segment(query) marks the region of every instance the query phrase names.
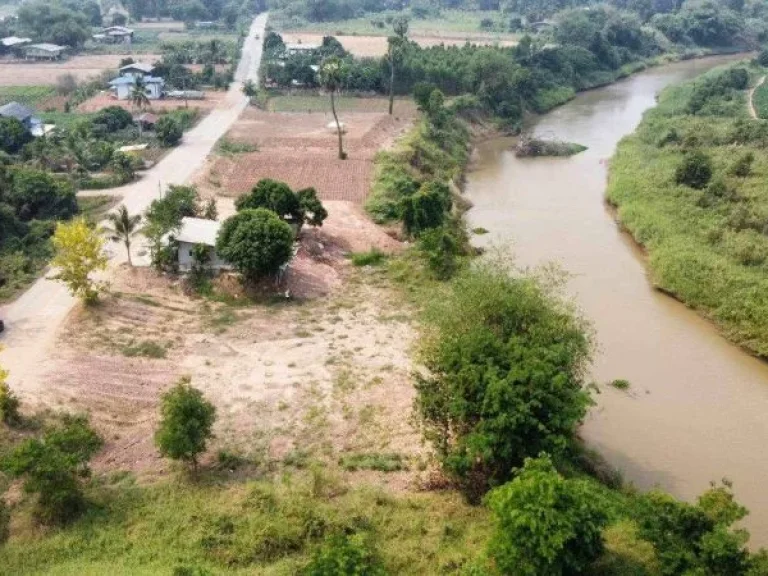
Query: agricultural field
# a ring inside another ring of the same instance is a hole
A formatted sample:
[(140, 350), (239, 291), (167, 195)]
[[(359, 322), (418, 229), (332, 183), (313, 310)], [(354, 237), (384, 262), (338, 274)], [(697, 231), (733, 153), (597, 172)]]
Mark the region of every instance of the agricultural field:
[[(79, 81), (98, 76), (106, 70), (116, 70), (121, 60), (126, 57), (124, 53), (111, 55), (78, 55), (59, 62), (29, 62), (0, 60), (0, 87), (7, 86), (55, 86), (60, 76), (71, 75)], [(154, 61), (161, 57), (156, 54), (147, 54), (141, 57), (143, 61)]]
[[(511, 40), (515, 40), (517, 36), (506, 31), (498, 11), (475, 11), (443, 10), (438, 18), (413, 18), (407, 12), (403, 15), (410, 17), (410, 35), (459, 39), (470, 37), (477, 39), (484, 38), (491, 40), (495, 38)], [(320, 34), (369, 36), (388, 35), (390, 30), (386, 22), (387, 16), (397, 17), (398, 13), (389, 13), (333, 22), (316, 22), (312, 23), (282, 19), (278, 12), (270, 23), (278, 30), (286, 32), (298, 31), (307, 32), (315, 32)], [(480, 23), (485, 19), (491, 19), (499, 31), (482, 31)]]
[[(482, 34), (460, 34), (456, 36), (450, 33), (446, 35), (409, 35), (409, 39), (426, 48), (439, 45), (454, 46), (460, 46), (468, 42), (483, 45), (514, 46), (518, 41), (509, 37), (494, 37)], [(373, 35), (369, 36), (357, 35), (338, 35), (337, 39), (347, 51), (358, 57), (380, 57), (387, 53), (387, 37), (383, 35)], [(319, 44), (322, 42), (323, 34), (299, 32), (287, 32), (282, 34), (283, 40), (287, 43)]]
[[(199, 110), (202, 112), (208, 112), (214, 108), (226, 98), (226, 92), (220, 91), (206, 91), (204, 100), (189, 100), (187, 101), (171, 99), (156, 100), (151, 101), (147, 111), (153, 113), (157, 112), (187, 108)], [(79, 105), (78, 111), (86, 113), (92, 113), (110, 106), (119, 106), (129, 111), (133, 110), (132, 104), (126, 100), (122, 101), (114, 99), (110, 93), (103, 91)]]
[(373, 175), (373, 159), (378, 150), (388, 146), (409, 126), (415, 115), (415, 108), (412, 102), (398, 99), (394, 116), (390, 117), (386, 112), (387, 100), (382, 98), (342, 99), (340, 118), (345, 127), (345, 149), (349, 156), (347, 160), (337, 159), (337, 137), (334, 128), (328, 126), (334, 121), (325, 98), (307, 96), (297, 100), (284, 100), (277, 108), (290, 108), (297, 112), (267, 112), (248, 108), (224, 138), (224, 148), (238, 152), (214, 156), (198, 179), (199, 186), (213, 195), (237, 196), (250, 190), (257, 181), (263, 178), (272, 178), (284, 181), (294, 188), (315, 187), (322, 200), (343, 200), (362, 205), (369, 191)]

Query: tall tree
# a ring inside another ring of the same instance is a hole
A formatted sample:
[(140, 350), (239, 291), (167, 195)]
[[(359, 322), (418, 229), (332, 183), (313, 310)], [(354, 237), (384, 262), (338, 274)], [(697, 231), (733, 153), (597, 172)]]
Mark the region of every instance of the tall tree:
[(407, 18), (402, 17), (394, 19), (393, 26), (394, 35), (388, 38), (388, 46), (387, 57), (390, 69), (389, 102), (389, 115), (393, 114), (394, 95), (395, 73), (396, 65), (402, 57), (403, 52), (407, 44), (407, 35), (409, 23)]
[(139, 233), (139, 225), (142, 218), (140, 214), (130, 215), (125, 205), (121, 205), (117, 212), (110, 213), (107, 217), (108, 223), (103, 229), (111, 241), (116, 242), (123, 242), (126, 248), (128, 261), (129, 265), (133, 267), (131, 255), (131, 244), (133, 237)]
[(343, 148), (343, 132), (342, 127), (339, 121), (335, 103), (335, 95), (343, 86), (348, 74), (348, 69), (344, 61), (337, 57), (334, 56), (324, 59), (320, 66), (319, 77), (320, 83), (324, 89), (328, 91), (330, 96), (331, 110), (335, 121), (338, 138), (338, 158), (344, 160), (347, 156)]
[(130, 97), (132, 105), (141, 110), (149, 106), (150, 102), (146, 93), (146, 84), (143, 77), (137, 75), (134, 80), (134, 84), (131, 89)]

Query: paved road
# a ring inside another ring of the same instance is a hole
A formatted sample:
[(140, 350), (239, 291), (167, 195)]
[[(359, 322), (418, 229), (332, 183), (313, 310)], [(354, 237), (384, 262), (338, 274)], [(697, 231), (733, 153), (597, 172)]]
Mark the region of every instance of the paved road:
[[(217, 141), (236, 120), (248, 104), (240, 89), (246, 80), (257, 81), (262, 52), (262, 40), (267, 20), (266, 13), (255, 18), (244, 44), (241, 59), (232, 84), (225, 99), (194, 128), (185, 134), (183, 142), (138, 181), (115, 190), (131, 213), (142, 213), (168, 184), (186, 182), (203, 163)], [(76, 302), (61, 283), (42, 277), (23, 295), (3, 309), (0, 315), (5, 321), (6, 331), (0, 337), (0, 342), (6, 349), (0, 353), (0, 364), (10, 371), (10, 384), (18, 392), (29, 399), (34, 398), (44, 384), (43, 379), (49, 367), (49, 358), (57, 332)], [(124, 251), (115, 249), (111, 255), (111, 267), (125, 260)]]

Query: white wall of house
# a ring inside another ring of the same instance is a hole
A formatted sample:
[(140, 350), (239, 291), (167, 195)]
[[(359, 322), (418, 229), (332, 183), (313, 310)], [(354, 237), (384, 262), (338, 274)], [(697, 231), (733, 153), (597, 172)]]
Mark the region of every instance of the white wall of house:
[[(184, 242), (179, 242), (178, 253), (178, 257), (179, 269), (183, 271), (187, 271), (191, 269), (194, 263), (193, 252), (195, 244)], [(207, 266), (214, 270), (230, 269), (231, 265), (219, 257), (216, 253), (215, 248), (210, 247), (211, 255), (211, 259)]]
[[(115, 86), (116, 92), (117, 100), (126, 100), (131, 98), (133, 87), (131, 84), (119, 84)], [(158, 83), (154, 83), (146, 85), (145, 90), (148, 99), (153, 100), (160, 99), (162, 96), (162, 85)]]

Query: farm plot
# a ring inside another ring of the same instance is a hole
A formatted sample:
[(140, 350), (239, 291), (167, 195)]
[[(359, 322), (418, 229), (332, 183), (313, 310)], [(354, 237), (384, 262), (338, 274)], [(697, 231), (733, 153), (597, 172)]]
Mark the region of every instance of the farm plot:
[[(185, 107), (199, 109), (204, 112), (209, 111), (218, 106), (226, 97), (226, 92), (218, 92), (210, 91), (205, 93), (205, 99), (201, 100), (189, 100), (186, 102), (182, 100), (172, 100), (168, 99), (151, 101), (147, 111), (152, 112), (156, 112), (179, 109)], [(100, 93), (84, 102), (78, 107), (78, 111), (87, 113), (96, 112), (104, 108), (111, 106), (119, 106), (131, 111), (133, 110), (131, 102), (127, 100), (120, 101), (115, 98), (109, 93), (105, 91)]]
[(294, 188), (315, 187), (323, 200), (341, 200), (362, 204), (367, 196), (373, 176), (373, 158), (378, 150), (387, 146), (410, 125), (410, 118), (391, 117), (386, 114), (349, 112), (341, 115), (346, 131), (344, 142), (348, 160), (337, 159), (337, 137), (333, 128), (328, 127), (334, 120), (328, 113), (271, 113), (248, 109), (225, 137), (230, 142), (244, 144), (257, 151), (223, 156), (212, 159), (206, 172), (197, 180), (202, 189), (225, 196), (237, 196), (250, 190), (257, 181), (263, 178), (271, 178), (284, 181)]
[[(513, 46), (517, 44), (517, 40), (470, 34), (449, 35), (412, 35), (410, 39), (425, 48), (443, 44), (447, 46), (460, 46), (468, 42), (483, 45)], [(376, 36), (340, 35), (336, 37), (344, 48), (353, 55), (360, 57), (381, 57), (387, 52), (387, 36)], [(323, 34), (296, 32), (287, 32), (281, 35), (286, 43), (318, 44), (322, 43)]]
[[(65, 75), (72, 75), (79, 81), (97, 76), (106, 70), (117, 70), (120, 62), (126, 55), (79, 55), (60, 62), (31, 62), (11, 60), (0, 60), (0, 86), (55, 86), (59, 77)], [(153, 61), (159, 59), (159, 55), (146, 55), (141, 58), (147, 61)]]

